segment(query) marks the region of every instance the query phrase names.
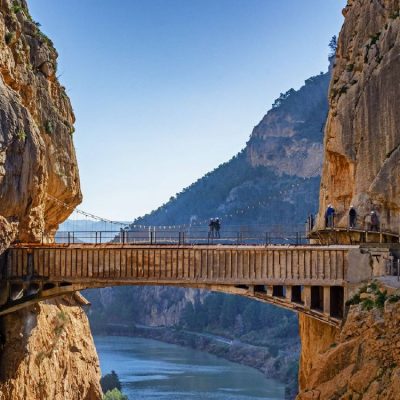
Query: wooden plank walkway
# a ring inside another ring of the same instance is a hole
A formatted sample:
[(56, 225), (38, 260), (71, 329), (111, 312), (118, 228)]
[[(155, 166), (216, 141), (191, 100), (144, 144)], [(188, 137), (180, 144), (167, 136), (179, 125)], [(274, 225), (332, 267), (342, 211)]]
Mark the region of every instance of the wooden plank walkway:
[(82, 245), (20, 246), (9, 249), (7, 256), (6, 267), (2, 269), (0, 279), (13, 281), (44, 278), (55, 282), (66, 281), (77, 283), (86, 283), (103, 281), (108, 283), (133, 281), (157, 283), (198, 282), (210, 284), (265, 284), (293, 284), (302, 285), (311, 284), (329, 286), (343, 285), (347, 278), (349, 246), (165, 246), (143, 246), (111, 244), (107, 245)]

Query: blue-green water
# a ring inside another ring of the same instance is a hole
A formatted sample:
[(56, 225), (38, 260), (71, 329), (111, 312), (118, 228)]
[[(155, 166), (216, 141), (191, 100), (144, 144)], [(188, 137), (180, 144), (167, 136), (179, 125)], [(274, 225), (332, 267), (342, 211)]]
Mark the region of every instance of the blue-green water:
[(122, 384), (122, 390), (130, 400), (168, 399), (173, 400), (193, 399), (200, 400), (279, 400), (284, 399), (284, 385), (276, 381), (267, 379), (257, 370), (221, 359), (206, 353), (178, 346), (147, 339), (127, 337), (94, 337), (99, 356), (102, 374), (110, 373), (114, 369), (119, 376)]

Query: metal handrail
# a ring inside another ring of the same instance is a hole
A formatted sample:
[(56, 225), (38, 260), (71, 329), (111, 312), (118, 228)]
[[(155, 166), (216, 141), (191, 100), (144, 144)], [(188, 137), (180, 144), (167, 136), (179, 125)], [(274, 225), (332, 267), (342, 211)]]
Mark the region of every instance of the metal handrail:
[(306, 232), (297, 231), (297, 232), (268, 231), (244, 230), (240, 231), (223, 229), (219, 233), (202, 230), (191, 231), (187, 230), (172, 231), (168, 230), (148, 230), (150, 231), (136, 230), (104, 231), (58, 231), (55, 239), (56, 243), (76, 244), (83, 243), (91, 243), (95, 244), (110, 243), (135, 244), (204, 244), (208, 245), (215, 244), (251, 245), (255, 244), (259, 245), (278, 244), (294, 244), (299, 245), (308, 243), (306, 236)]

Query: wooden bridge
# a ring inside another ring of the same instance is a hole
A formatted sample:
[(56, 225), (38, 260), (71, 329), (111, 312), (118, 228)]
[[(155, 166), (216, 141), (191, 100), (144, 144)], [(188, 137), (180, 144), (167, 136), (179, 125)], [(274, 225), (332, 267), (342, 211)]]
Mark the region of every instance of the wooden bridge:
[(362, 282), (382, 273), (384, 261), (388, 256), (388, 247), (370, 248), (358, 246), (276, 246), (188, 245), (72, 244), (45, 245), (21, 244), (12, 247), (0, 257), (0, 315), (12, 312), (37, 302), (88, 288), (96, 288), (123, 285), (168, 285), (206, 289), (249, 297), (301, 312), (333, 325), (338, 325), (345, 312), (345, 302)]

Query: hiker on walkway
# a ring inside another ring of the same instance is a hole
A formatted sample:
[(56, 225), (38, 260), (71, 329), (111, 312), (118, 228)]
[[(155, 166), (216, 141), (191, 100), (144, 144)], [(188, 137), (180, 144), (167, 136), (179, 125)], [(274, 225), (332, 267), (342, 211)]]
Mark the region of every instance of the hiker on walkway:
[(215, 233), (216, 231), (215, 236), (216, 238), (220, 238), (220, 234), (221, 224), (219, 218), (216, 218), (215, 221)]
[(353, 205), (351, 205), (349, 211), (349, 227), (350, 229), (354, 229), (356, 227), (356, 223), (357, 213)]
[(315, 222), (314, 216), (313, 214), (309, 214), (307, 220), (307, 226), (308, 232), (311, 232), (313, 230)]
[(325, 227), (328, 228), (333, 228), (334, 226), (334, 224), (335, 210), (331, 204), (329, 204), (326, 211), (325, 216)]
[(379, 230), (379, 219), (377, 213), (375, 211), (371, 211), (371, 231), (375, 231), (378, 232)]
[(208, 239), (213, 238), (214, 238), (215, 230), (215, 220), (212, 218), (211, 218), (208, 225), (209, 226)]

